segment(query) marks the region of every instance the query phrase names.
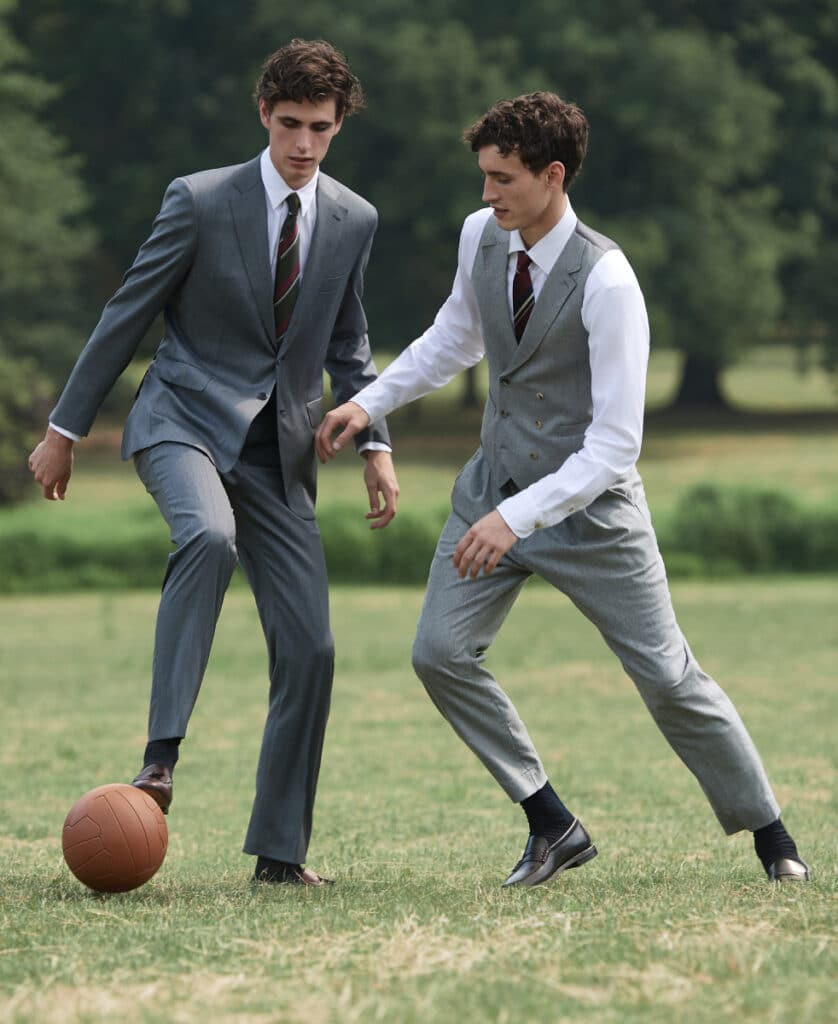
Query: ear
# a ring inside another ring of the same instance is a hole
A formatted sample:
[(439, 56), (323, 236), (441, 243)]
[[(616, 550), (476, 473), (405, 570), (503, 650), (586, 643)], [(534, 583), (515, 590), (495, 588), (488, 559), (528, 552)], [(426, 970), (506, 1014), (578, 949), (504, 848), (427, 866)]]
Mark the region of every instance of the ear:
[(259, 99), (259, 114), (261, 123), (266, 130), (270, 128), (270, 112), (264, 99)]
[(559, 161), (553, 161), (548, 166), (546, 170), (546, 182), (549, 187), (562, 191), (565, 177), (565, 165)]
[(337, 134), (341, 129), (344, 119), (343, 115), (340, 118), (336, 119), (334, 127), (334, 134)]

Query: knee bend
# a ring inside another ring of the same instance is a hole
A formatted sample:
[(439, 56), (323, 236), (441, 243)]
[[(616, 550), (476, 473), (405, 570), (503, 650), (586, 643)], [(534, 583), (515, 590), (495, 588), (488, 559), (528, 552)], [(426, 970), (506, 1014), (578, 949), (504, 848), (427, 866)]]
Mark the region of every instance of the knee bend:
[(235, 532), (233, 524), (207, 522), (199, 525), (189, 539), (189, 543), (204, 556), (230, 568), (236, 564), (237, 556)]
[(457, 654), (447, 637), (438, 633), (431, 634), (419, 632), (414, 642), (412, 652), (412, 663), (414, 671), (422, 682), (426, 684), (433, 681), (439, 674), (446, 674), (458, 659)]

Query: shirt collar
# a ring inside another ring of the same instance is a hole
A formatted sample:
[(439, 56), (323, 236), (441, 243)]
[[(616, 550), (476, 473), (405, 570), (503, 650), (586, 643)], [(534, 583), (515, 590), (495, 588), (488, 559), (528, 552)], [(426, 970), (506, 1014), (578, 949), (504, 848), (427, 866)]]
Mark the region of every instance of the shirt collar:
[(578, 219), (568, 198), (566, 208), (559, 222), (531, 248), (527, 250), (517, 228), (510, 232), (509, 245), (509, 255), (515, 254), (520, 251), (527, 251), (532, 261), (545, 275), (550, 273), (570, 238), (576, 226)]
[(301, 209), (301, 215), (305, 216), (315, 201), (319, 172), (318, 168), (310, 181), (298, 190), (291, 189), (284, 180), (276, 169), (270, 157), (269, 147), (262, 151), (260, 162), (261, 177), (271, 206), (275, 211), (281, 206), (292, 191), (296, 191), (300, 199)]

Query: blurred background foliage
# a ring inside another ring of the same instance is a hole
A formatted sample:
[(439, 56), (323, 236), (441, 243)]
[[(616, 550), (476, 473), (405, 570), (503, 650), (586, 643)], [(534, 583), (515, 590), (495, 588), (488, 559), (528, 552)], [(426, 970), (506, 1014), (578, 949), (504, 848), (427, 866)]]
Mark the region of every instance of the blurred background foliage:
[(684, 353), (674, 401), (682, 407), (722, 408), (721, 373), (755, 345), (782, 341), (834, 372), (838, 359), (838, 0), (607, 0), (529, 0), (514, 10), (496, 0), (377, 0), (288, 2), (200, 0), (0, 0), (0, 361), (18, 368), (14, 387), (0, 390), (0, 404), (41, 408), (44, 394), (55, 396), (94, 322), (149, 230), (167, 182), (181, 173), (248, 160), (265, 142), (250, 95), (263, 57), (293, 36), (327, 38), (344, 50), (365, 88), (369, 104), (336, 139), (324, 168), (376, 204), (382, 220), (368, 275), (366, 303), (376, 350), (397, 351), (425, 328), (448, 291), (455, 267), (457, 237), (464, 215), (480, 206), (481, 184), (473, 156), (460, 141), (461, 131), (498, 98), (546, 87), (581, 104), (591, 122), (591, 148), (572, 198), (581, 217), (621, 243), (636, 269), (650, 307), (654, 344)]

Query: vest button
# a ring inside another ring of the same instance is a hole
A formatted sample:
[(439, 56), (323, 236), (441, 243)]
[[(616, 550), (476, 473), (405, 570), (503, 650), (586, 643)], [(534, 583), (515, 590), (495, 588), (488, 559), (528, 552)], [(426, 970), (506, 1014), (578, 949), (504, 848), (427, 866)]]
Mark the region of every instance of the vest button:
[(536, 392), (536, 399), (539, 400), (543, 400), (544, 398), (544, 394), (540, 392)]
[(505, 409), (500, 409), (500, 414), (502, 418), (506, 418), (509, 416), (509, 412)]
[(533, 460), (537, 460), (539, 456), (538, 457), (538, 453), (534, 452), (530, 452), (530, 459)]
[(509, 387), (510, 381), (508, 377), (505, 376), (500, 378), (500, 384), (505, 387)]
[(266, 400), (268, 397), (267, 393), (263, 392), (260, 392), (257, 396), (258, 400)]
[(536, 419), (535, 422), (535, 426), (537, 429), (541, 429), (543, 425), (542, 421), (540, 419)]

